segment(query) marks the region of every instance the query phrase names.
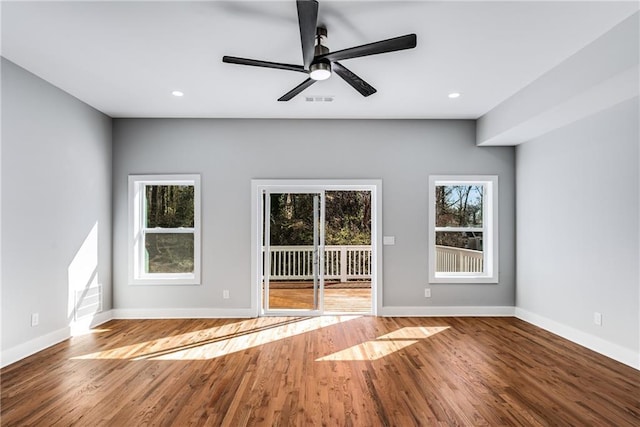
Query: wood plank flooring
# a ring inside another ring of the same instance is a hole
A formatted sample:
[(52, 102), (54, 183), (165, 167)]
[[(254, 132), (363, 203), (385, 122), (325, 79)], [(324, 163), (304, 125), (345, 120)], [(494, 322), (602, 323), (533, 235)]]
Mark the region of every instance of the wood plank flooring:
[(514, 318), (379, 318), (367, 316), (328, 316), (313, 318), (207, 319), (171, 320), (113, 320), (89, 334), (73, 338), (1, 370), (1, 426), (167, 426), (447, 426), (508, 425), (531, 426), (640, 426), (640, 372)]

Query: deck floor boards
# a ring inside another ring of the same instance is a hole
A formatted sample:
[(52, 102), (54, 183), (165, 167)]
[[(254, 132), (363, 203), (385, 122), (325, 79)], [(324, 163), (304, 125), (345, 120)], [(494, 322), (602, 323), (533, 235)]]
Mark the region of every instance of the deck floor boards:
[[(324, 288), (324, 310), (327, 312), (338, 313), (372, 313), (372, 294), (369, 282), (369, 287), (344, 287), (338, 284), (332, 284)], [(278, 309), (313, 309), (313, 290), (308, 287), (303, 288), (294, 286), (290, 287), (277, 283), (276, 287), (271, 288), (269, 294), (270, 308), (275, 310)]]

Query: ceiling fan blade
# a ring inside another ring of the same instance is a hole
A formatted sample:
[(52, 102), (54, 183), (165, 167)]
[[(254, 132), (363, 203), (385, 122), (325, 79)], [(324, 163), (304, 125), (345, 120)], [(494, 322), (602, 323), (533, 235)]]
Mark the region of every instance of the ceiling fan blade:
[(370, 85), (365, 81), (345, 67), (337, 62), (333, 62), (333, 71), (355, 89), (361, 94), (365, 97), (367, 97), (377, 92), (377, 90)]
[(390, 52), (401, 50), (410, 49), (416, 47), (417, 41), (416, 34), (409, 34), (403, 36), (367, 44), (338, 51), (328, 53), (317, 57), (315, 61), (325, 59), (331, 61), (335, 61)]
[(304, 68), (308, 70), (315, 56), (315, 41), (317, 20), (318, 8), (318, 2), (315, 0), (297, 0), (297, 6), (299, 26), (303, 57)]
[(223, 56), (223, 62), (228, 63), (261, 67), (294, 71), (302, 72), (307, 73), (304, 67), (298, 65), (278, 63), (266, 61), (243, 58), (236, 57), (230, 56)]
[(309, 78), (284, 95), (280, 98), (279, 97), (278, 101), (288, 101), (316, 82), (317, 81), (310, 78)]

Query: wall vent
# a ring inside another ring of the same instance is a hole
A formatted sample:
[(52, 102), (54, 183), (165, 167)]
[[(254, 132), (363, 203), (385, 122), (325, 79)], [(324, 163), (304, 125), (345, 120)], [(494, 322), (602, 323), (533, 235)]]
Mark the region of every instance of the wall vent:
[(306, 96), (305, 98), (306, 102), (333, 102), (334, 100), (334, 96), (323, 96), (318, 95), (314, 96)]
[(102, 285), (96, 285), (80, 290), (75, 290), (75, 297), (74, 312), (76, 321), (84, 317), (98, 313), (102, 311)]

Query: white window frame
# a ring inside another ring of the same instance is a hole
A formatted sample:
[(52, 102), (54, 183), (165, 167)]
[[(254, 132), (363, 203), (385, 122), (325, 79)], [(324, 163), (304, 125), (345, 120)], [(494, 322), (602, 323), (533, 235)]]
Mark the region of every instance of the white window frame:
[[(435, 175), (429, 177), (429, 283), (499, 283), (498, 218), (498, 175)], [(483, 238), (484, 273), (449, 272), (436, 272), (436, 231), (466, 231), (461, 227), (436, 227), (436, 186), (450, 186), (459, 185), (484, 185), (483, 202), (483, 224), (482, 228)]]
[[(128, 180), (129, 206), (129, 237), (128, 241), (129, 253), (129, 285), (201, 285), (201, 204), (200, 175), (190, 174), (181, 174), (179, 175), (129, 175)], [(144, 188), (149, 185), (194, 185), (194, 228), (149, 229), (154, 232), (187, 233), (194, 235), (194, 271), (190, 273), (145, 273), (144, 263), (145, 205)]]

